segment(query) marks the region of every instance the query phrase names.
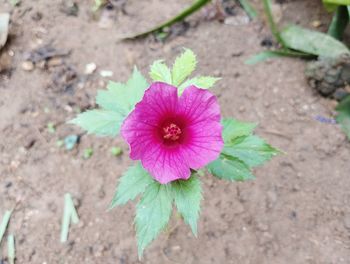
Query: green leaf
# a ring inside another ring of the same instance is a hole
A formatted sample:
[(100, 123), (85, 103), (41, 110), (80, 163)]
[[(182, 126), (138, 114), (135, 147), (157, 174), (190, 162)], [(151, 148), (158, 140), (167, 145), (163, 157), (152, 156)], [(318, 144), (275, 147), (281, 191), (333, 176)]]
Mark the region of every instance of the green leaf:
[(255, 178), (251, 173), (249, 167), (243, 162), (237, 158), (224, 155), (220, 155), (220, 157), (216, 160), (210, 163), (207, 167), (210, 173), (219, 178), (227, 180), (236, 181), (243, 181), (250, 180)]
[(109, 110), (121, 113), (123, 116), (127, 116), (134, 108), (137, 102), (141, 100), (143, 96), (145, 91), (149, 86), (146, 80), (140, 72), (139, 72), (135, 66), (132, 75), (126, 84), (119, 83), (113, 82), (109, 82), (106, 90), (102, 90), (98, 92), (96, 99), (97, 104), (102, 108), (106, 110)]
[(115, 136), (119, 133), (120, 127), (124, 117), (120, 113), (106, 110), (90, 110), (80, 114), (74, 119), (68, 122), (79, 126), (85, 130), (90, 134), (94, 134), (102, 136)]
[(328, 4), (344, 5), (346, 5), (344, 6), (350, 5), (350, 0), (323, 0), (323, 3)]
[(145, 170), (140, 163), (137, 164), (129, 168), (120, 179), (119, 183), (109, 208), (110, 209), (114, 208), (115, 206), (124, 204), (131, 200), (135, 199), (139, 194), (143, 193), (148, 185), (154, 182), (150, 175)]
[(292, 25), (285, 28), (281, 33), (281, 35), (284, 40), (287, 47), (295, 50), (300, 51), (311, 54), (326, 57), (332, 57), (337, 58), (339, 55), (347, 53), (348, 55), (349, 51), (348, 48), (342, 43), (330, 36), (326, 34), (319, 32), (306, 29), (295, 25)]
[(16, 253), (15, 248), (15, 241), (14, 236), (13, 234), (9, 234), (7, 240), (8, 256), (8, 260), (9, 264), (15, 264)]
[(168, 68), (166, 64), (163, 63), (163, 60), (156, 60), (151, 66), (149, 74), (153, 81), (159, 81), (164, 82), (170, 84), (172, 83), (172, 78), (170, 69)]
[(107, 90), (98, 90), (96, 98), (96, 103), (103, 109), (118, 112), (122, 114), (124, 116), (126, 116), (129, 110), (127, 101), (125, 99), (125, 92), (127, 88), (125, 84), (111, 81), (110, 80), (107, 86)]
[(271, 159), (271, 158), (279, 153), (279, 151), (268, 144), (264, 140), (257, 136), (253, 135), (247, 136), (242, 136), (235, 139), (229, 144), (225, 145), (222, 153), (226, 155), (235, 157), (239, 159), (245, 163), (250, 167), (261, 165), (265, 162)]
[(339, 40), (342, 40), (343, 36), (343, 34), (346, 28), (349, 21), (349, 14), (346, 6), (338, 6), (334, 14), (330, 25), (327, 34)]
[(338, 5), (326, 3), (323, 1), (323, 4), (325, 8), (328, 12), (333, 12), (337, 9)]
[(297, 57), (308, 58), (313, 57), (308, 54), (302, 52), (298, 52), (286, 49), (282, 50), (283, 49), (279, 50), (274, 50), (264, 51), (252, 56), (245, 61), (245, 64), (249, 65), (253, 65), (260, 62), (264, 61), (271, 58), (284, 57)]
[(199, 88), (206, 89), (208, 89), (212, 87), (217, 81), (221, 79), (222, 78), (218, 78), (209, 76), (199, 76), (194, 78), (193, 78), (186, 81), (179, 86), (179, 90), (180, 94), (184, 91), (184, 89), (191, 85), (193, 85)]
[(145, 91), (149, 86), (149, 85), (144, 76), (140, 73), (136, 67), (134, 67), (133, 73), (130, 79), (127, 81), (126, 86), (127, 86), (126, 97), (128, 101), (129, 105), (129, 112), (131, 112), (134, 108), (136, 104), (137, 103), (141, 100), (143, 96)]
[(223, 138), (225, 143), (227, 143), (238, 137), (243, 136), (250, 135), (256, 127), (258, 125), (255, 123), (241, 122), (237, 120), (233, 119), (224, 119), (222, 120), (223, 128)]
[(96, 99), (97, 104), (103, 109), (90, 110), (80, 114), (74, 119), (69, 122), (70, 123), (75, 124), (81, 127), (91, 134), (106, 136), (116, 136), (119, 132), (121, 124), (125, 118), (134, 108), (137, 102), (139, 102), (142, 98), (144, 93), (148, 86), (147, 82), (140, 72), (135, 67), (131, 77), (126, 84), (111, 82), (107, 85), (107, 90), (102, 90), (98, 92)]
[(178, 180), (171, 183), (171, 187), (173, 192), (174, 197), (176, 206), (179, 212), (183, 217), (185, 222), (190, 226), (194, 235), (197, 236), (197, 221), (199, 216), (200, 208), (200, 202), (202, 197), (202, 193), (201, 184), (199, 179), (196, 175), (192, 175), (189, 180)]
[(0, 227), (0, 245), (1, 243), (1, 242), (5, 233), (11, 217), (12, 211), (10, 211), (6, 210), (1, 222)]
[(350, 141), (350, 96), (348, 96), (340, 102), (336, 108), (338, 114), (336, 118), (337, 121), (341, 126), (343, 130), (349, 139)]
[(195, 54), (189, 49), (185, 49), (184, 53), (177, 57), (173, 66), (172, 73), (172, 84), (177, 87), (195, 70), (196, 64), (197, 63)]
[(249, 2), (248, 0), (239, 0), (240, 3), (243, 8), (250, 18), (252, 19), (256, 18), (258, 14), (257, 13), (257, 12)]
[(162, 185), (156, 182), (151, 183), (153, 184), (148, 185), (143, 195), (141, 200), (137, 206), (135, 221), (136, 225), (136, 230), (138, 246), (138, 254), (140, 259), (145, 248), (159, 233), (159, 232), (165, 228), (169, 220), (172, 210), (172, 203), (173, 199), (171, 193), (168, 189), (168, 185)]

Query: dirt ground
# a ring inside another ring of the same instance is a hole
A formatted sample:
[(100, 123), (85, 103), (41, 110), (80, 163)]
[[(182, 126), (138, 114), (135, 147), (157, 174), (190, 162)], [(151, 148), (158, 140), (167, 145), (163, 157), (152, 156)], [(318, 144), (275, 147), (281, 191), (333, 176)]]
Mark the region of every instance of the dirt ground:
[[(199, 57), (199, 72), (223, 77), (213, 92), (219, 97), (223, 116), (260, 123), (257, 133), (267, 139), (270, 143), (286, 152), (262, 167), (255, 170), (256, 180), (242, 183), (224, 182), (208, 175), (204, 180), (204, 193), (198, 238), (193, 237), (188, 227), (179, 220), (172, 220), (170, 233), (163, 234), (146, 250), (142, 263), (198, 263), (267, 264), (302, 263), (333, 264), (350, 263), (350, 144), (338, 126), (317, 121), (316, 116), (331, 117), (334, 109), (332, 102), (319, 96), (308, 86), (304, 76), (305, 62), (297, 59), (279, 59), (252, 66), (245, 65), (244, 61), (250, 56), (264, 49), (260, 44), (270, 34), (264, 23), (254, 21), (237, 26), (204, 19), (211, 12), (209, 7), (192, 17), (187, 31), (179, 33), (163, 43), (155, 41), (152, 37), (134, 42), (119, 42), (120, 36), (132, 32), (139, 32), (175, 14), (192, 1), (132, 0), (125, 2), (125, 12), (113, 11), (115, 22), (105, 30), (91, 15), (92, 1), (76, 1), (79, 7), (77, 16), (68, 16), (61, 1), (22, 1), (21, 5), (14, 8), (5, 0), (0, 0), (0, 11), (11, 11), (10, 41), (2, 52), (2, 63), (10, 67), (0, 75), (0, 217), (7, 210), (14, 208), (9, 229), (16, 237), (17, 263), (73, 263), (138, 263), (135, 233), (132, 224), (135, 207), (133, 203), (105, 212), (114, 193), (117, 180), (130, 164), (127, 146), (121, 139), (100, 138), (85, 135), (77, 128), (66, 124), (75, 114), (76, 109), (93, 108), (96, 91), (105, 87), (108, 79), (126, 81), (135, 63), (146, 76), (148, 65), (156, 59), (164, 58), (170, 63), (183, 47), (191, 48)], [(283, 21), (292, 21), (309, 27), (314, 20), (329, 21), (316, 0), (301, 1), (283, 1), (275, 6), (282, 15)], [(71, 52), (60, 60), (45, 66), (38, 63), (33, 71), (25, 71), (22, 64), (29, 51), (48, 43), (58, 50)], [(64, 195), (67, 191), (75, 197), (81, 222), (76, 226), (72, 226), (68, 244), (60, 244), (59, 237)], [(57, 146), (57, 141), (76, 133), (82, 135), (78, 146), (71, 151)], [(96, 73), (84, 75), (85, 65), (92, 62), (97, 65)], [(111, 146), (121, 146), (124, 152), (120, 157), (111, 156)], [(90, 159), (83, 159), (84, 148), (92, 147), (95, 151)], [(99, 70), (111, 70), (113, 77), (100, 77)], [(2, 243), (0, 252), (6, 264), (6, 243)], [(53, 124), (56, 130), (53, 134), (48, 125)]]

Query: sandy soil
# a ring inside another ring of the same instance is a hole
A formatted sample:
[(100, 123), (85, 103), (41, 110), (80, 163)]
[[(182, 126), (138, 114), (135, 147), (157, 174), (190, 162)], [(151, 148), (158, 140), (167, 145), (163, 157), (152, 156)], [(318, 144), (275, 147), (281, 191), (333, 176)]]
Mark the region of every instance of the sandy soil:
[[(147, 28), (174, 14), (191, 1), (131, 0), (126, 3), (126, 13), (116, 12), (116, 20), (111, 28), (102, 30), (90, 14), (91, 1), (77, 1), (79, 6), (78, 16), (68, 16), (61, 11), (61, 1), (23, 1), (19, 7), (13, 8), (4, 0), (0, 0), (0, 10), (12, 12), (11, 38), (2, 55), (7, 57), (11, 69), (0, 74), (0, 216), (8, 209), (15, 208), (9, 228), (16, 235), (17, 263), (138, 263), (135, 234), (133, 228), (134, 204), (105, 212), (113, 195), (117, 180), (130, 163), (127, 146), (121, 140), (82, 135), (79, 145), (71, 152), (57, 147), (56, 142), (68, 135), (82, 132), (78, 128), (64, 124), (74, 115), (75, 108), (85, 109), (94, 107), (94, 99), (97, 89), (104, 88), (108, 79), (99, 75), (99, 70), (113, 70), (113, 80), (125, 81), (136, 63), (145, 75), (149, 64), (155, 59), (164, 58), (170, 63), (183, 47), (189, 47), (197, 53), (200, 62), (198, 70), (204, 74), (213, 74), (222, 78), (213, 92), (219, 96), (223, 116), (259, 123), (258, 133), (275, 146), (287, 152), (255, 171), (256, 181), (241, 183), (230, 183), (207, 176), (204, 180), (204, 196), (197, 240), (192, 236), (189, 228), (178, 219), (171, 222), (172, 232), (162, 235), (146, 250), (143, 263), (250, 263), (255, 264), (314, 263), (337, 264), (350, 262), (350, 162), (350, 145), (337, 125), (321, 123), (314, 119), (318, 115), (328, 117), (332, 115), (332, 103), (320, 97), (308, 87), (304, 75), (305, 62), (295, 59), (280, 59), (252, 66), (245, 65), (244, 60), (264, 48), (259, 43), (270, 34), (262, 22), (251, 22), (240, 26), (226, 25), (215, 20), (205, 21), (208, 10), (199, 13), (193, 18), (188, 31), (163, 43), (157, 42), (150, 38), (134, 42), (118, 42), (118, 36)], [(22, 63), (26, 54), (39, 46), (49, 43), (57, 49), (71, 51), (59, 66), (37, 67), (32, 71), (22, 70)], [(283, 1), (282, 8), (283, 19), (309, 25), (315, 19), (326, 19), (314, 1)], [(72, 227), (68, 244), (59, 243), (60, 224), (63, 208), (63, 194), (68, 191), (75, 197), (81, 221), (80, 225)], [(85, 64), (92, 62), (98, 66), (97, 72), (89, 76), (84, 75)], [(113, 157), (110, 153), (111, 146), (121, 146), (125, 153), (120, 157)], [(88, 161), (81, 158), (86, 147), (94, 148), (94, 155)], [(47, 126), (52, 121), (57, 131), (51, 134)], [(1, 250), (6, 257), (6, 248), (3, 242)]]

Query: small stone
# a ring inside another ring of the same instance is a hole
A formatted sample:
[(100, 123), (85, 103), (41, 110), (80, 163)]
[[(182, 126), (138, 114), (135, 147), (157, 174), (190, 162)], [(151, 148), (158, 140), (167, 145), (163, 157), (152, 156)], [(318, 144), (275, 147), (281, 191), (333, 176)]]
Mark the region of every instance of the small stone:
[(50, 67), (54, 67), (62, 65), (63, 61), (62, 58), (58, 57), (54, 57), (50, 59), (47, 64), (49, 68)]
[(311, 25), (316, 28), (320, 27), (322, 24), (322, 22), (318, 20), (313, 20), (315, 21), (312, 21)]
[(250, 18), (248, 16), (244, 15), (240, 16), (230, 16), (226, 18), (225, 17), (224, 23), (225, 25), (236, 26), (240, 26), (248, 24), (250, 22)]
[(238, 112), (242, 112), (241, 113), (246, 111), (246, 108), (244, 106), (240, 106), (238, 110), (240, 111)]
[(97, 67), (95, 63), (88, 63), (90, 64), (86, 64), (85, 69), (85, 74), (89, 75), (93, 73), (93, 71), (94, 73)]
[(34, 68), (34, 64), (30, 61), (24, 61), (22, 64), (22, 69), (26, 71), (32, 71)]
[(112, 77), (113, 76), (113, 72), (109, 70), (101, 70), (100, 73), (101, 76), (104, 77)]

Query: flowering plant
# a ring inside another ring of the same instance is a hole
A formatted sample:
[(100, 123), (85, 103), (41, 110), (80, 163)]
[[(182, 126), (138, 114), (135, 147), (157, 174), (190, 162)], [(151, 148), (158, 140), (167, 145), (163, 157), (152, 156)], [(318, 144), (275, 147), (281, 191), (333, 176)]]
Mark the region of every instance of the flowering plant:
[(243, 181), (253, 179), (251, 168), (261, 165), (280, 152), (252, 133), (257, 124), (241, 122), (234, 119), (222, 119), (216, 96), (208, 91), (219, 79), (207, 76), (199, 76), (185, 80), (196, 69), (196, 57), (190, 49), (185, 50), (176, 60), (171, 71), (162, 60), (155, 61), (150, 67), (150, 76), (153, 81), (150, 86), (139, 71), (135, 68), (131, 77), (126, 84), (110, 82), (105, 90), (99, 91), (95, 101), (101, 108), (87, 111), (78, 115), (71, 123), (78, 125), (89, 133), (104, 136), (115, 136), (120, 133), (130, 147), (130, 158), (137, 162), (121, 177), (111, 204), (110, 208), (124, 204), (141, 194), (141, 198), (136, 208), (135, 222), (139, 256), (141, 257), (145, 248), (166, 226), (171, 216), (173, 203), (185, 221), (191, 228), (193, 233), (197, 236), (197, 222), (199, 215), (202, 192), (200, 179), (205, 169), (218, 178), (233, 181)]

